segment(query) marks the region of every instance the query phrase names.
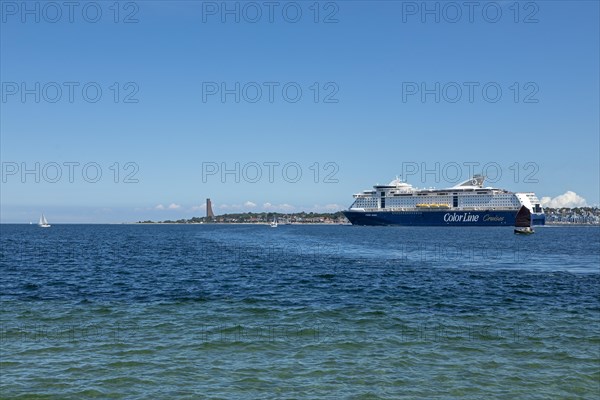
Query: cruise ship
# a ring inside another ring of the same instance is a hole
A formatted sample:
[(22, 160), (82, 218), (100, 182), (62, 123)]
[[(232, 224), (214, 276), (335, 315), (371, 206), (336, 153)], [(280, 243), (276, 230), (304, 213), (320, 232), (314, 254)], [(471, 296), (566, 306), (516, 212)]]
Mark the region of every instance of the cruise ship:
[(545, 216), (539, 200), (533, 192), (516, 193), (501, 189), (483, 186), (485, 177), (481, 175), (475, 175), (470, 179), (446, 189), (418, 189), (397, 178), (387, 185), (376, 185), (371, 189), (354, 195), (355, 201), (344, 214), (353, 225), (390, 225), (413, 226), (514, 226), (516, 215), (521, 206), (526, 206), (531, 212), (532, 225), (545, 225)]

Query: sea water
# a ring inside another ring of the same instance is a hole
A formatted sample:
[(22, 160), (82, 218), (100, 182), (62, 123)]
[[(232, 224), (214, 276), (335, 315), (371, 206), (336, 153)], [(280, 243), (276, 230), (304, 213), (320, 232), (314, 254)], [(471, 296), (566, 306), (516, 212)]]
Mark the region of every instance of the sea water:
[(49, 230), (27, 225), (0, 225), (0, 398), (257, 398), (418, 398), (591, 399), (600, 397), (600, 229), (596, 227), (537, 227), (534, 236), (513, 235), (512, 228), (429, 228), (284, 225), (274, 229), (264, 225), (53, 225)]

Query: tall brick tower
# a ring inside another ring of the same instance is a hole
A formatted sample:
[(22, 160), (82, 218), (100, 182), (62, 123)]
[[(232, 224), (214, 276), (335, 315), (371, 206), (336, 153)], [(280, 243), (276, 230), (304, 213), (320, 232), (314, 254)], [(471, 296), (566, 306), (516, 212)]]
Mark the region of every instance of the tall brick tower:
[(206, 217), (212, 218), (214, 215), (212, 208), (212, 204), (210, 198), (207, 198), (206, 201)]

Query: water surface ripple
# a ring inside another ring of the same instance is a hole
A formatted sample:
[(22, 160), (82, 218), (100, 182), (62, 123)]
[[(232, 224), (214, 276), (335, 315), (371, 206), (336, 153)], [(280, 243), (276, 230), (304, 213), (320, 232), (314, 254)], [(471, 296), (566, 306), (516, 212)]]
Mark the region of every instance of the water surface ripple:
[(534, 236), (516, 237), (509, 228), (425, 228), (281, 225), (278, 229), (248, 225), (55, 225), (48, 230), (26, 225), (0, 225), (0, 398), (136, 398), (250, 398), (352, 398), (580, 399), (600, 398), (600, 229), (591, 227), (540, 227)]

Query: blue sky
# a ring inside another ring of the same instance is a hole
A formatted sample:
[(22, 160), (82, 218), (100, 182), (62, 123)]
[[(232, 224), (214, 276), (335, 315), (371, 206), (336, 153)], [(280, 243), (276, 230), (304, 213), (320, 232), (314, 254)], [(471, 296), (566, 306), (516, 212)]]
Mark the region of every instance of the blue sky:
[[(599, 204), (599, 124), (599, 5), (598, 1), (475, 2), (471, 11), (460, 2), (343, 1), (333, 2), (279, 2), (271, 11), (265, 2), (224, 2), (177, 2), (155, 1), (121, 2), (117, 15), (112, 1), (80, 2), (72, 11), (58, 3), (0, 1), (0, 79), (2, 86), (0, 117), (2, 176), (0, 222), (34, 222), (43, 210), (52, 222), (122, 222), (203, 215), (204, 198), (212, 198), (216, 213), (269, 210), (310, 211), (337, 210), (350, 205), (354, 193), (402, 174), (413, 186), (452, 186), (457, 164), (466, 180), (470, 164), (494, 177), (499, 169), (503, 175), (489, 185), (555, 198), (571, 190), (591, 205)], [(239, 164), (239, 174), (221, 175), (222, 167), (234, 171)]]

